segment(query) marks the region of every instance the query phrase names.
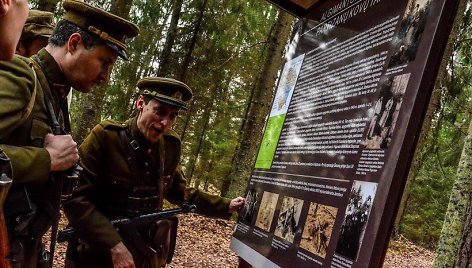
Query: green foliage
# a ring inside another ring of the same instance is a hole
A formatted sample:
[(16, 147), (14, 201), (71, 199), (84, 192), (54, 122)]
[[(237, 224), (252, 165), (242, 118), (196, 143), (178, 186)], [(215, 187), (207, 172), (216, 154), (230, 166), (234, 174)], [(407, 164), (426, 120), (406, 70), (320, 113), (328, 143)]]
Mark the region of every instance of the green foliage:
[[(198, 180), (202, 187), (209, 184), (220, 185), (222, 180), (230, 171), (233, 157), (239, 140), (240, 130), (253, 86), (261, 67), (261, 57), (265, 42), (276, 17), (277, 9), (264, 0), (244, 1), (189, 0), (183, 2), (181, 9), (174, 43), (170, 52), (168, 65), (169, 77), (180, 79), (186, 73), (184, 80), (192, 88), (194, 96), (190, 110), (182, 113), (174, 128), (182, 137), (182, 164), (189, 179)], [(170, 33), (169, 23), (171, 19), (174, 1), (148, 1), (141, 0), (132, 2), (129, 19), (140, 27), (140, 35), (128, 43), (128, 55), (131, 61), (125, 62), (118, 60), (113, 70), (102, 104), (102, 119), (124, 120), (132, 116), (135, 110), (135, 100), (139, 93), (135, 85), (141, 77), (156, 75), (161, 63), (160, 59), (163, 48)], [(82, 97), (78, 94), (74, 94), (71, 110), (73, 123), (81, 111), (77, 104)], [(107, 9), (113, 8), (119, 1), (103, 0), (97, 5)]]
[[(184, 142), (183, 153), (187, 174), (193, 179), (202, 178), (218, 186), (221, 180), (229, 171), (238, 140), (239, 132), (252, 85), (260, 68), (259, 56), (263, 48), (260, 44), (264, 42), (274, 20), (263, 19), (264, 12), (255, 13), (253, 7), (268, 9), (269, 5), (263, 1), (242, 2), (238, 1), (208, 1), (196, 47), (193, 53), (193, 60), (189, 70), (188, 83), (194, 90), (194, 106)], [(189, 5), (189, 10), (182, 15), (181, 20), (183, 25), (191, 25), (198, 10), (198, 0)], [(183, 38), (190, 35), (187, 28), (183, 27), (179, 35)], [(184, 49), (188, 46), (181, 40), (176, 42)], [(252, 21), (260, 21), (258, 26), (247, 25)], [(182, 131), (183, 124), (179, 124), (177, 128), (178, 132)], [(175, 50), (176, 57), (183, 54)], [(203, 128), (208, 120), (208, 128)], [(204, 143), (199, 147), (200, 142)]]
[(471, 11), (469, 6), (467, 10), (456, 41), (453, 47), (453, 52), (449, 62), (442, 86), (440, 104), (437, 108), (427, 140), (420, 171), (415, 179), (400, 230), (403, 235), (414, 242), (431, 248), (435, 247), (439, 238), (452, 187), (456, 176), (457, 168), (468, 127), (470, 122), (471, 92), (472, 78), (470, 74), (472, 67), (472, 56), (471, 37), (472, 33), (469, 21)]
[(438, 168), (428, 165), (428, 167), (423, 168), (415, 181), (405, 215), (401, 227), (401, 233), (410, 240), (418, 244), (431, 248), (435, 247), (439, 237), (449, 199), (449, 195), (454, 179), (455, 171), (455, 167), (450, 167), (445, 170), (438, 170)]

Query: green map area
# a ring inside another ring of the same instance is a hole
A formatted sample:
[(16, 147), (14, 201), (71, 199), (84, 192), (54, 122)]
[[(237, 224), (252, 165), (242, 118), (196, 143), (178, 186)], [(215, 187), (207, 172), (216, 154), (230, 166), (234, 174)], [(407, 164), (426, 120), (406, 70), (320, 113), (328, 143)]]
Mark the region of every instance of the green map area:
[(266, 169), (270, 169), (272, 164), (273, 159), (277, 146), (281, 131), (285, 120), (286, 114), (280, 114), (282, 115), (274, 116), (269, 118), (259, 150), (255, 166), (255, 168)]

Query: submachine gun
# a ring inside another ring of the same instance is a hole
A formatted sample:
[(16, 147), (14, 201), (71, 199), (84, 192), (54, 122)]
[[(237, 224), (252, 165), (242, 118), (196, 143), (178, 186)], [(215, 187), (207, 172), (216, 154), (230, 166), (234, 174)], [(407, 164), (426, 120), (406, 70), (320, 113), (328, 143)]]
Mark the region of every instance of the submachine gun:
[(7, 194), (12, 182), (11, 177), (10, 179), (6, 173), (6, 170), (8, 166), (10, 161), (8, 157), (4, 153), (0, 148), (0, 268), (11, 268), (11, 262), (9, 258), (9, 241), (5, 219), (3, 211), (3, 205)]
[(53, 206), (53, 210), (51, 232), (51, 236), (49, 256), (44, 259), (49, 262), (47, 267), (53, 267), (54, 254), (56, 243), (56, 238), (61, 214), (60, 213), (62, 203), (70, 197), (74, 189), (77, 184), (80, 173), (83, 169), (80, 165), (76, 164), (64, 172), (57, 173), (50, 176), (54, 176), (54, 199), (52, 204)]
[[(170, 246), (165, 253), (165, 262), (169, 264), (172, 259), (175, 246), (175, 234), (176, 236), (177, 222), (175, 216), (179, 214), (191, 213), (195, 213), (197, 209), (196, 205), (191, 205), (187, 203), (184, 203), (181, 208), (166, 210), (158, 212), (135, 217), (133, 218), (123, 218), (110, 221), (123, 239), (124, 244), (136, 249), (139, 253), (147, 259), (151, 259), (157, 255), (162, 255), (162, 252), (157, 252), (157, 249), (150, 246), (141, 235), (139, 231), (151, 226), (156, 223), (174, 218), (174, 222), (175, 226), (171, 229), (176, 233), (171, 236)], [(76, 241), (78, 237), (75, 229), (70, 227), (62, 230), (58, 232), (57, 240), (59, 243)], [(155, 231), (155, 237), (159, 237), (159, 232), (164, 232), (166, 226), (161, 226), (158, 224)], [(165, 236), (168, 234), (164, 233), (162, 234)]]
[[(51, 174), (54, 184), (54, 190), (52, 204), (53, 210), (51, 232), (50, 250), (49, 253), (50, 255), (48, 268), (53, 266), (54, 253), (56, 244), (56, 239), (60, 217), (61, 204), (70, 197), (77, 184), (79, 176), (83, 169), (79, 164), (75, 164), (67, 170), (63, 172), (56, 172)], [(52, 123), (52, 133), (55, 135), (62, 135), (69, 134), (71, 130), (69, 118), (68, 105), (64, 105), (61, 110), (63, 114), (64, 124), (64, 131), (61, 127), (55, 115), (52, 104), (46, 93), (44, 93), (46, 105), (49, 112)]]

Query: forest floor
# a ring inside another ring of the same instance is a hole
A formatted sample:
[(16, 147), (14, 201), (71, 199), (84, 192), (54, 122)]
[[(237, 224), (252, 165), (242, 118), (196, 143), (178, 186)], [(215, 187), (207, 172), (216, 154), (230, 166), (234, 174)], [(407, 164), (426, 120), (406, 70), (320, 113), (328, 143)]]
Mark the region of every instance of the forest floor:
[[(186, 215), (184, 216), (179, 216), (179, 225), (177, 243), (174, 257), (172, 263), (166, 267), (172, 268), (193, 267), (218, 268), (223, 267), (233, 268), (237, 267), (238, 260), (236, 255), (229, 248), (230, 239), (235, 222), (218, 219), (211, 219), (196, 215)], [(398, 240), (392, 240), (383, 268), (427, 268), (432, 267), (432, 263), (434, 258), (434, 252), (417, 246), (405, 239), (400, 237)], [(65, 252), (65, 244), (58, 244), (56, 250), (56, 254), (54, 267), (63, 267)], [(60, 225), (65, 226), (64, 219)], [(49, 234), (47, 234), (46, 239), (49, 238)]]

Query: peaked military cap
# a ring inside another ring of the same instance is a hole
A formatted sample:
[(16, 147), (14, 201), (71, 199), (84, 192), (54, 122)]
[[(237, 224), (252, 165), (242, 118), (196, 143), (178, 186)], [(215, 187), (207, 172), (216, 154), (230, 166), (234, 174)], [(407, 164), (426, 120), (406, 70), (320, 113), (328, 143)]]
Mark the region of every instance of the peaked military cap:
[(182, 82), (170, 78), (158, 77), (147, 77), (139, 80), (137, 84), (138, 88), (142, 91), (142, 95), (150, 96), (162, 102), (187, 110), (188, 106), (188, 103), (192, 97), (192, 90), (187, 85)]
[(49, 37), (52, 33), (55, 26), (54, 20), (53, 13), (45, 11), (35, 10), (29, 10), (28, 17), (23, 28), (22, 34), (20, 40), (27, 40), (39, 36), (45, 37)]
[(125, 43), (126, 39), (134, 37), (139, 33), (139, 29), (137, 25), (120, 17), (101, 9), (79, 0), (64, 0), (63, 7), (66, 12), (63, 17), (63, 19), (74, 24), (88, 32), (97, 36), (104, 41), (112, 49), (117, 52), (120, 57), (126, 60), (128, 59), (126, 53), (127, 47)]

